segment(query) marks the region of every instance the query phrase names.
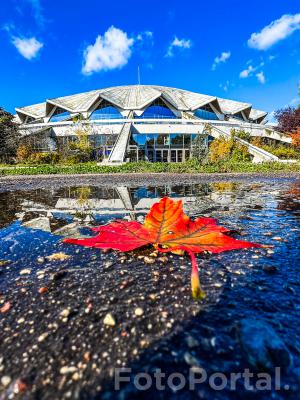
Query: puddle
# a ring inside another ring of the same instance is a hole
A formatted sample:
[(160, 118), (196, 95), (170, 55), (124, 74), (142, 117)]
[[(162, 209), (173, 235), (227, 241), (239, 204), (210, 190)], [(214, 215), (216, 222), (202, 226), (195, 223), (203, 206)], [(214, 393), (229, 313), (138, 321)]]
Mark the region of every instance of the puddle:
[[(178, 331), (195, 332), (204, 326), (183, 328), (201, 313), (210, 313), (214, 308), (223, 307), (224, 315), (232, 313), (231, 325), (244, 316), (258, 316), (275, 322), (287, 344), (300, 349), (298, 320), (300, 307), (299, 280), (300, 184), (293, 180), (262, 180), (254, 183), (251, 179), (240, 181), (212, 182), (181, 185), (164, 185), (144, 187), (124, 186), (109, 187), (99, 186), (66, 186), (50, 189), (20, 190), (0, 193), (0, 307), (6, 302), (11, 302), (11, 309), (0, 317), (0, 329), (1, 333), (0, 356), (4, 358), (4, 371), (14, 382), (21, 377), (27, 382), (32, 398), (89, 398), (101, 392), (100, 386), (111, 379), (111, 368), (115, 366), (127, 366), (155, 347)], [(83, 237), (91, 235), (89, 227), (105, 224), (115, 219), (122, 219), (142, 221), (152, 205), (164, 196), (181, 199), (186, 213), (191, 217), (207, 216), (216, 218), (220, 224), (236, 232), (237, 238), (275, 246), (268, 249), (253, 249), (224, 253), (214, 256), (198, 256), (202, 283), (208, 297), (203, 304), (195, 303), (190, 296), (190, 261), (188, 257), (169, 256), (169, 262), (146, 265), (135, 254), (121, 255), (116, 252), (104, 253), (98, 250), (63, 244), (62, 237)], [(59, 371), (65, 365), (74, 367), (79, 375), (78, 380), (62, 377)], [(203, 321), (204, 325), (211, 328), (210, 336), (214, 337), (222, 324), (210, 316), (211, 320)], [(117, 325), (113, 329), (102, 324), (107, 313), (112, 313)], [(51, 260), (46, 257), (61, 252), (71, 257), (61, 260)], [(143, 308), (143, 315), (138, 318), (135, 314), (135, 308)], [(214, 360), (220, 367), (224, 361), (222, 357)], [(168, 343), (170, 355), (175, 343)], [(298, 360), (300, 352), (295, 350), (294, 358)], [(68, 316), (64, 319), (61, 314), (67, 309)], [(47, 292), (40, 294), (40, 288), (46, 288)], [(80, 369), (77, 363), (82, 363), (86, 366)]]

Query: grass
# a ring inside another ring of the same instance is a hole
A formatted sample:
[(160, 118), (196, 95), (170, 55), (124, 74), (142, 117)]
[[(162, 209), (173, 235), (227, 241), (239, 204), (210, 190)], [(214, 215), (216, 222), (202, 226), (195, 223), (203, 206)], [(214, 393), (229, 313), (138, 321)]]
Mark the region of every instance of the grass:
[(213, 164), (202, 165), (194, 160), (183, 163), (162, 163), (136, 162), (115, 166), (108, 166), (102, 165), (98, 166), (95, 162), (84, 163), (73, 165), (49, 165), (49, 164), (34, 166), (6, 166), (0, 165), (0, 175), (21, 175), (66, 174), (85, 174), (94, 173), (103, 174), (126, 173), (265, 173), (288, 172), (300, 172), (300, 163), (291, 163), (289, 164), (272, 162), (257, 164), (253, 164), (250, 162), (221, 162)]

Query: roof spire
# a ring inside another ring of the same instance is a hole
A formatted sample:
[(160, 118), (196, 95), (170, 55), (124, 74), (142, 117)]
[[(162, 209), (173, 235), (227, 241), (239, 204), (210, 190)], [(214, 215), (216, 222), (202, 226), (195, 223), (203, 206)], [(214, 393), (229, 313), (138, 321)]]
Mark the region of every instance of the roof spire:
[(138, 79), (138, 85), (140, 85), (141, 84), (140, 79), (140, 69), (139, 64), (137, 69)]

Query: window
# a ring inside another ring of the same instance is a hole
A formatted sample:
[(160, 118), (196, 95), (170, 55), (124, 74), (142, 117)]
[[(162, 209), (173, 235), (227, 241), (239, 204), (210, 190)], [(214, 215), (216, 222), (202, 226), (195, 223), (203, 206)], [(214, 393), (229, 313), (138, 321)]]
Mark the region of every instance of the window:
[(119, 119), (124, 118), (117, 108), (116, 108), (106, 101), (102, 101), (95, 111), (94, 110), (90, 116), (90, 120), (109, 119)]
[(181, 148), (183, 147), (183, 143), (184, 137), (182, 134), (171, 134), (170, 137), (170, 141), (171, 147), (175, 148)]
[(150, 118), (148, 119), (171, 118), (176, 118), (175, 114), (171, 111), (161, 99), (157, 99), (147, 108), (145, 110), (141, 116), (137, 116), (134, 118), (141, 119), (145, 119)]
[(210, 120), (218, 120), (218, 118), (214, 111), (212, 109), (210, 105), (206, 105), (196, 110), (194, 114), (197, 117), (201, 119)]
[(28, 124), (32, 124), (43, 123), (43, 119), (41, 118), (36, 119), (30, 116), (27, 116), (25, 120), (25, 123)]
[(57, 107), (50, 119), (50, 122), (57, 122), (65, 120), (69, 118), (70, 118), (70, 112), (67, 111), (59, 107)]
[(244, 120), (243, 116), (241, 112), (238, 113), (233, 115), (233, 118), (244, 121)]
[(127, 157), (132, 161), (143, 160), (153, 162), (180, 162), (188, 160), (191, 156), (193, 154), (198, 157), (206, 152), (208, 146), (207, 135), (193, 134), (155, 134), (151, 133), (147, 134), (142, 134), (136, 133), (131, 135), (130, 141), (127, 150)]

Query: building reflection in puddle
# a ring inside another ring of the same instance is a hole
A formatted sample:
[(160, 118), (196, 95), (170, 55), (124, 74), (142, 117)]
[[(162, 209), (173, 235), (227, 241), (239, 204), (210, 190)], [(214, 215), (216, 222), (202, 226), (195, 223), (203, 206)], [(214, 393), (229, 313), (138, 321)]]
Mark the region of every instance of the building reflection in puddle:
[(19, 221), (28, 228), (38, 229), (64, 236), (82, 236), (80, 229), (84, 226), (100, 225), (117, 218), (122, 218), (142, 221), (152, 205), (165, 195), (183, 201), (185, 212), (194, 217), (201, 215), (211, 216), (215, 212), (231, 213), (237, 215), (250, 209), (261, 210), (268, 201), (273, 201), (281, 194), (278, 186), (271, 187), (267, 184), (236, 183), (238, 182), (222, 182), (181, 185), (167, 185), (154, 187), (135, 187), (119, 186), (112, 188), (91, 186), (73, 187), (64, 187), (55, 190), (43, 189), (28, 191), (7, 192), (0, 195), (1, 208), (0, 217), (1, 227), (15, 221)]
[[(3, 199), (8, 195), (10, 203), (15, 202), (15, 213), (13, 208), (9, 211), (11, 222), (17, 220), (27, 227), (46, 231), (65, 236), (81, 236), (79, 229), (84, 226), (95, 225), (107, 223), (113, 219), (122, 218), (142, 221), (144, 216), (155, 202), (166, 195), (183, 201), (185, 212), (191, 216), (208, 215), (215, 211), (232, 212), (237, 213), (250, 208), (260, 209), (264, 207), (265, 199), (265, 188), (260, 185), (243, 184), (234, 182), (220, 182), (218, 183), (211, 183), (183, 185), (168, 185), (153, 187), (136, 187), (118, 186), (113, 188), (92, 186), (72, 187), (65, 187), (54, 190), (40, 190), (21, 192), (5, 193), (1, 195)], [(274, 188), (271, 195), (275, 195), (279, 192)], [(270, 187), (267, 193), (270, 197)], [(10, 221), (8, 216), (6, 222)]]

